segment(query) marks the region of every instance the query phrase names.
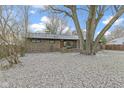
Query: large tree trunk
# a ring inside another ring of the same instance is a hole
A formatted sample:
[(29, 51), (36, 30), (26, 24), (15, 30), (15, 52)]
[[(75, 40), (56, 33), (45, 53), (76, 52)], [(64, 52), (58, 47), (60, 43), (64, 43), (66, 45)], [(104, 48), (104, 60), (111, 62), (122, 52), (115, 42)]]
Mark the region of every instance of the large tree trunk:
[(77, 14), (76, 10), (76, 6), (74, 6), (71, 8), (72, 12), (72, 18), (76, 28), (78, 36), (79, 36), (80, 44), (80, 53), (84, 53), (85, 51), (84, 42), (85, 44), (83, 35), (80, 25)]
[(80, 23), (78, 19), (77, 10), (80, 9), (84, 9), (82, 8), (77, 7), (74, 5), (64, 5), (65, 7), (71, 9), (68, 11), (61, 9), (51, 8), (55, 11), (59, 13), (64, 13), (70, 17), (72, 18), (76, 28), (80, 42), (80, 46), (81, 52), (83, 52), (84, 54), (84, 50), (87, 55), (95, 54), (96, 53), (96, 49), (101, 38), (105, 33), (113, 24), (124, 12), (124, 6), (120, 6), (122, 7), (118, 9), (117, 7), (116, 12), (117, 12), (116, 14), (111, 20), (103, 29), (94, 41), (94, 37), (97, 26), (100, 20), (103, 16), (105, 12), (105, 10), (109, 9), (105, 7), (107, 6), (88, 6), (86, 10), (87, 12), (88, 10), (89, 15), (88, 13), (88, 18), (86, 26), (86, 31), (87, 29), (86, 36), (86, 48), (84, 47), (85, 45), (83, 34), (81, 30)]
[(86, 31), (87, 29), (86, 34), (86, 53), (87, 55), (91, 55), (92, 53), (93, 42), (95, 29), (96, 21), (96, 11), (97, 7), (96, 9), (97, 6), (90, 6), (89, 14), (87, 22), (86, 26), (87, 24)]

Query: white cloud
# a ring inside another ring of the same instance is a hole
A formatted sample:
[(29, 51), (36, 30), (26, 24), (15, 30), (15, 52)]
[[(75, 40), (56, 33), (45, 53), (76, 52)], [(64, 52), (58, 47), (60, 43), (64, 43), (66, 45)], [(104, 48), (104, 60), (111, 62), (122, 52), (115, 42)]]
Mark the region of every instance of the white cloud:
[(100, 32), (99, 30), (98, 33), (97, 31), (95, 35), (97, 36)]
[(47, 16), (43, 16), (42, 18), (41, 16), (41, 19), (39, 23), (31, 24), (30, 27), (31, 31), (36, 32), (36, 31), (41, 32), (45, 33), (44, 32), (44, 31), (46, 28), (44, 23), (49, 21), (49, 18)]
[[(105, 34), (105, 36), (110, 35), (112, 33), (109, 31), (108, 30)], [(97, 35), (101, 32), (100, 31), (95, 34)]]
[(30, 11), (31, 14), (35, 14), (35, 11), (33, 10)]
[[(30, 30), (34, 32), (38, 32), (36, 31), (40, 32), (45, 33), (45, 29), (46, 29), (45, 23), (49, 22), (50, 20), (47, 16), (43, 16), (43, 18), (42, 16), (39, 23), (31, 24), (30, 26)], [(69, 27), (67, 25), (64, 30), (62, 32), (63, 34), (67, 32), (69, 29)]]
[(32, 24), (30, 25), (30, 29), (34, 32), (39, 31), (40, 32), (44, 32), (45, 27), (46, 28), (44, 24), (43, 23), (40, 23), (36, 24)]
[(117, 20), (114, 24), (115, 25), (120, 25), (124, 20), (124, 18), (121, 18)]
[[(107, 37), (111, 34), (111, 33), (112, 32), (108, 31), (104, 34), (106, 38)], [(99, 35), (100, 31), (98, 31), (97, 33), (96, 31), (95, 38)]]
[(62, 32), (62, 33), (66, 33), (69, 29), (68, 25), (66, 28), (65, 26), (65, 28)]
[[(124, 20), (124, 18), (120, 18), (117, 20), (116, 21), (114, 24), (115, 25), (120, 25)], [(106, 24), (110, 23), (109, 22), (113, 17), (114, 16), (109, 16), (107, 19), (102, 22), (102, 23), (106, 25)]]
[(109, 17), (102, 22), (102, 23), (106, 25), (106, 24), (110, 23), (109, 22), (113, 17), (114, 16), (109, 16)]
[(45, 23), (49, 22), (49, 18), (47, 16), (43, 16), (40, 21), (44, 23)]
[(111, 34), (111, 32), (107, 31), (105, 34), (105, 36), (107, 36)]

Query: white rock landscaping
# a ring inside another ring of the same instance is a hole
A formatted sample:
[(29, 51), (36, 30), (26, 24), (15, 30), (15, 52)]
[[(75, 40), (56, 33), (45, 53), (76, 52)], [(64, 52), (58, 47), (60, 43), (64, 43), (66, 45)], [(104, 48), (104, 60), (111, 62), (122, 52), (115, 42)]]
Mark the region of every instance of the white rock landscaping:
[(113, 87), (111, 88), (118, 87), (124, 87), (124, 52), (120, 51), (102, 51), (97, 54), (98, 55), (92, 56), (81, 55), (78, 53), (61, 53), (57, 52), (49, 53), (34, 53), (26, 54), (26, 56), (21, 58), (22, 64), (15, 65), (14, 67), (7, 70), (0, 70), (0, 87), (6, 87), (17, 88), (15, 87), (22, 88), (36, 88), (34, 87), (41, 88), (76, 88), (93, 87), (97, 88), (102, 87), (102, 88), (107, 87)]

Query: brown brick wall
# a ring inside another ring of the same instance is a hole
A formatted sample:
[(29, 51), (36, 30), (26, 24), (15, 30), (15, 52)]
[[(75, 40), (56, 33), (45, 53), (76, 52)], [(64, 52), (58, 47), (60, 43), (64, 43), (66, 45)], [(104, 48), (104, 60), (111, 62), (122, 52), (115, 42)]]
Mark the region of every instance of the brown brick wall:
[(124, 50), (124, 45), (105, 45), (105, 49), (108, 50)]
[(55, 40), (40, 40), (40, 42), (33, 42), (30, 40), (28, 40), (28, 47), (27, 52), (43, 52), (56, 51), (60, 49), (60, 41), (59, 40), (53, 41)]
[[(28, 38), (28, 42), (27, 46), (28, 44), (27, 48), (28, 46), (27, 52), (50, 52), (61, 51), (64, 46), (64, 44), (63, 46), (64, 42), (63, 40), (38, 40), (41, 42), (38, 42), (34, 41), (38, 39), (29, 39)], [(73, 44), (74, 46), (78, 45), (77, 41), (69, 40), (68, 41), (75, 44)], [(33, 42), (31, 41), (33, 40)], [(65, 41), (67, 41), (66, 39)], [(63, 42), (63, 45), (62, 43)], [(78, 46), (77, 47), (78, 49)]]

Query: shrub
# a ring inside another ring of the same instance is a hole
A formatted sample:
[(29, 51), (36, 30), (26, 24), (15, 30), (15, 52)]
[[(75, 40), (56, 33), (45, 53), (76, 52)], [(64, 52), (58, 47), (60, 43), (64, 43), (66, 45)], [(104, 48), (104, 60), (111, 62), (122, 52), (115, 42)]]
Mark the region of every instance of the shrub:
[(20, 55), (21, 57), (25, 56), (26, 50), (24, 47), (20, 47)]

